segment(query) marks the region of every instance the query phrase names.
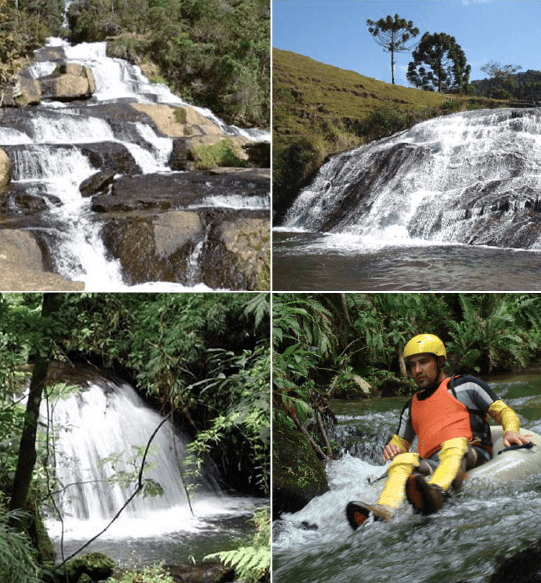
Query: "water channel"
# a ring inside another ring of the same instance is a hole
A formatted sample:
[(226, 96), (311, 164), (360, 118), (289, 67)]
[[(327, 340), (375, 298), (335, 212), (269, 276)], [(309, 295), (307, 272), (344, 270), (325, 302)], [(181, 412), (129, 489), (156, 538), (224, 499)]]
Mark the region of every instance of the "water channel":
[[(383, 487), (383, 480), (370, 486), (367, 479), (379, 477), (385, 471), (381, 459), (383, 447), (395, 430), (401, 408), (407, 399), (395, 397), (362, 401), (335, 401), (332, 406), (339, 420), (337, 439), (342, 449), (340, 458), (326, 467), (331, 491), (314, 499), (300, 511), (275, 522), (273, 544), (273, 583), (343, 583), (355, 581), (361, 583), (383, 583), (398, 581), (408, 583), (487, 583), (499, 562), (540, 539), (539, 516), (541, 509), (541, 476), (537, 475), (524, 480), (481, 487), (468, 482), (437, 514), (427, 517), (416, 515), (405, 506), (392, 523), (372, 523), (353, 533), (345, 518), (345, 505), (353, 498), (375, 503)], [(521, 426), (536, 432), (541, 432), (541, 375), (537, 373), (486, 379), (498, 396), (515, 410), (521, 421)]]

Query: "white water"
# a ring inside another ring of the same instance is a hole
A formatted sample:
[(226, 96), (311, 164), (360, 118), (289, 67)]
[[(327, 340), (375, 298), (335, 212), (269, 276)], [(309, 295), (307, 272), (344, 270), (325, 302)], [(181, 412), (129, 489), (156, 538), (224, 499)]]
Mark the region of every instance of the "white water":
[[(122, 100), (133, 102), (187, 105), (165, 86), (149, 82), (138, 68), (120, 59), (106, 57), (106, 43), (85, 43), (73, 46), (60, 39), (51, 38), (48, 45), (62, 50), (67, 61), (81, 64), (91, 69), (96, 81), (96, 91), (86, 108), (75, 108), (64, 103), (50, 102), (29, 110), (23, 128), (0, 127), (0, 146), (29, 145), (25, 150), (19, 149), (14, 154), (13, 184), (35, 185), (37, 191), (42, 193), (48, 209), (43, 215), (48, 225), (40, 228), (43, 233), (50, 233), (56, 270), (68, 280), (84, 282), (86, 291), (119, 291), (129, 289), (151, 289), (159, 291), (208, 291), (208, 287), (196, 281), (190, 287), (168, 282), (151, 282), (131, 287), (124, 282), (119, 261), (109, 258), (102, 241), (99, 223), (93, 220), (90, 208), (91, 200), (80, 197), (79, 184), (97, 171), (78, 146), (104, 142), (121, 144), (128, 150), (143, 173), (170, 172), (168, 163), (173, 143), (171, 138), (158, 136), (151, 126), (143, 123), (124, 122), (123, 127), (113, 126), (91, 106)], [(246, 131), (226, 125), (207, 109), (195, 108), (229, 134), (241, 134), (255, 141), (270, 141), (270, 133), (258, 130)], [(40, 61), (31, 66), (32, 75), (37, 78), (51, 73), (58, 64), (51, 61)]]
[[(135, 489), (142, 456), (135, 448), (145, 449), (152, 435), (163, 420), (159, 414), (147, 407), (128, 384), (119, 385), (102, 379), (81, 392), (52, 404), (52, 428), (56, 433), (56, 474), (60, 487), (67, 488), (56, 500), (63, 513), (63, 525), (55, 519), (53, 511), (46, 525), (53, 537), (59, 539), (63, 527), (65, 538), (82, 539), (95, 535), (109, 523)], [(207, 471), (198, 487), (190, 493), (193, 511), (192, 515), (183, 484), (182, 462), (185, 456), (187, 443), (168, 420), (159, 430), (152, 441), (143, 478), (155, 480), (163, 489), (163, 496), (149, 497), (138, 496), (130, 503), (104, 536), (108, 538), (138, 537), (151, 538), (174, 532), (194, 533), (212, 528), (210, 523), (218, 517), (247, 514), (253, 509), (253, 500), (248, 498), (233, 498), (223, 495)], [(123, 472), (131, 472), (136, 475), (126, 487), (106, 481)], [(45, 407), (41, 413), (45, 419)]]
[[(485, 484), (481, 490), (475, 483), (466, 482), (460, 491), (449, 499), (439, 513), (426, 517), (414, 514), (406, 502), (391, 523), (371, 522), (353, 532), (345, 517), (346, 504), (353, 499), (371, 503), (376, 502), (383, 488), (384, 480), (369, 485), (368, 480), (380, 477), (385, 469), (381, 460), (384, 445), (395, 431), (400, 412), (407, 397), (355, 402), (335, 401), (332, 405), (342, 428), (335, 440), (352, 452), (351, 445), (360, 441), (356, 457), (346, 454), (326, 466), (330, 491), (315, 498), (299, 512), (284, 515), (274, 523), (273, 548), (273, 580), (282, 583), (385, 583), (397, 581), (409, 583), (488, 583), (499, 561), (539, 539), (539, 513), (541, 509), (541, 477), (537, 475), (521, 480), (497, 484)], [(523, 427), (538, 432), (541, 424), (541, 377), (533, 374), (514, 377), (491, 385), (497, 395), (516, 411)]]
[(541, 114), (536, 110), (498, 110), (455, 114), (427, 121), (392, 137), (334, 157), (321, 168), (313, 183), (301, 192), (287, 213), (283, 225), (284, 230), (300, 229), (333, 233), (323, 244), (363, 253), (391, 247), (457, 243), (533, 249), (541, 249), (540, 231), (523, 241), (513, 237), (521, 233), (521, 218), (513, 223), (519, 211), (539, 206), (541, 150)]

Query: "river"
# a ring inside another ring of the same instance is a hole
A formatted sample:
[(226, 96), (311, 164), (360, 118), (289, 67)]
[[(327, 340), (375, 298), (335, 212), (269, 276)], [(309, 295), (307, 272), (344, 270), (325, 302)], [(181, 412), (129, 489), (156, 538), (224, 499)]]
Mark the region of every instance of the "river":
[[(302, 510), (275, 522), (273, 544), (273, 583), (343, 583), (350, 582), (383, 583), (398, 581), (408, 583), (487, 583), (499, 562), (539, 539), (539, 514), (541, 510), (541, 475), (519, 481), (480, 488), (473, 483), (467, 483), (437, 514), (427, 517), (417, 515), (405, 506), (392, 523), (372, 523), (353, 533), (345, 518), (345, 505), (353, 498), (375, 503), (383, 487), (383, 480), (369, 486), (368, 478), (380, 477), (384, 469), (380, 460), (384, 445), (394, 431), (405, 398), (389, 398), (364, 401), (334, 401), (333, 408), (339, 421), (338, 438), (342, 448), (341, 458), (328, 464), (327, 470), (331, 491), (314, 499)], [(541, 377), (538, 373), (486, 379), (498, 395), (518, 413), (522, 427), (541, 432)]]

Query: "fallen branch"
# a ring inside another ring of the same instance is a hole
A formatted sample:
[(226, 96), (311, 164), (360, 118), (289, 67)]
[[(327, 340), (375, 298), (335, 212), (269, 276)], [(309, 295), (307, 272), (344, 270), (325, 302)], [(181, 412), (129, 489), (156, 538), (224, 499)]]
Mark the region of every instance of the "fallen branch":
[(170, 412), (160, 423), (156, 428), (150, 437), (145, 449), (140, 468), (136, 488), (120, 509), (117, 512), (104, 529), (90, 539), (78, 549), (66, 558), (63, 561), (57, 568), (58, 570), (65, 565), (67, 561), (74, 557), (87, 547), (109, 529), (110, 527), (118, 518), (125, 509), (139, 493), (143, 488), (143, 474), (147, 455), (151, 444), (154, 438), (160, 429), (171, 416)]

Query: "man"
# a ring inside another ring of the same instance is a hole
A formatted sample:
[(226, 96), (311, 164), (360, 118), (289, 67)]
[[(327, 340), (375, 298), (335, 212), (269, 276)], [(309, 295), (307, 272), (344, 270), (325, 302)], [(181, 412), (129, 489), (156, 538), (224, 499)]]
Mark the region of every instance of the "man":
[[(404, 359), (419, 389), (403, 408), (396, 433), (384, 449), (383, 460), (391, 462), (385, 487), (377, 503), (370, 505), (360, 502), (350, 502), (345, 510), (349, 523), (355, 529), (362, 525), (372, 513), (376, 520), (391, 520), (394, 511), (406, 497), (417, 513), (430, 514), (440, 509), (448, 492), (459, 488), (467, 470), (485, 463), (491, 459), (492, 443), (487, 413), (503, 426), (505, 447), (524, 444), (530, 441), (519, 434), (520, 422), (514, 411), (499, 399), (486, 383), (472, 376), (447, 377), (442, 369), (447, 357), (444, 344), (438, 337), (430, 334), (420, 334), (409, 341), (404, 350)], [(414, 436), (418, 436), (418, 454), (409, 452)]]

